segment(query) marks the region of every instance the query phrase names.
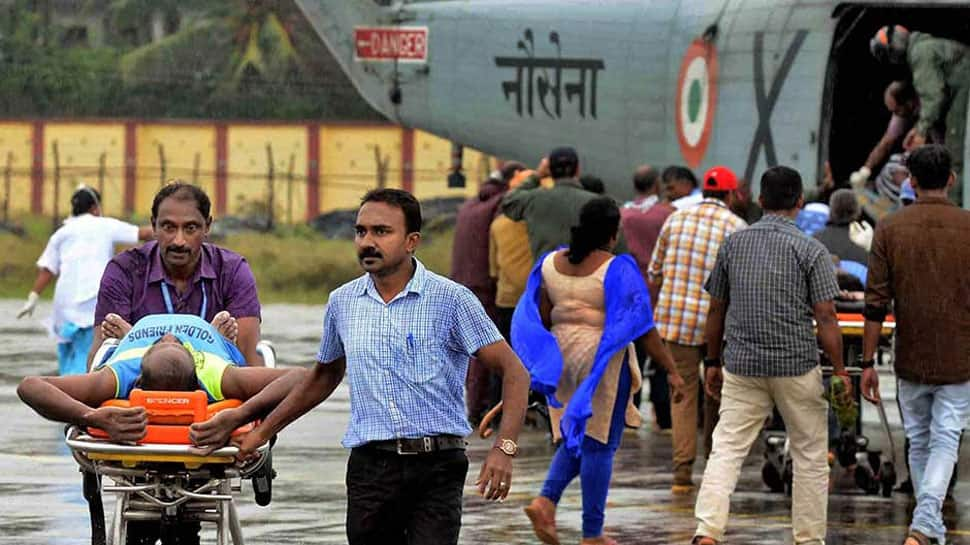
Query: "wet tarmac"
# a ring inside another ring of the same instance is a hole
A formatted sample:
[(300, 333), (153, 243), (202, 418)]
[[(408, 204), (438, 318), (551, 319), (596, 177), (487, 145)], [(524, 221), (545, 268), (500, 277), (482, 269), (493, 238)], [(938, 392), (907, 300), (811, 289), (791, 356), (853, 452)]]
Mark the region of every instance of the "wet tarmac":
[[(26, 374), (51, 373), (56, 371), (55, 348), (37, 321), (11, 319), (21, 302), (0, 300), (0, 415), (4, 422), (0, 434), (0, 545), (81, 545), (89, 542), (89, 522), (76, 465), (63, 443), (63, 426), (41, 419), (18, 400), (14, 389)], [(344, 544), (345, 497), (344, 472), (347, 454), (339, 445), (348, 417), (348, 389), (342, 384), (332, 398), (285, 430), (274, 450), (274, 464), (280, 475), (274, 483), (273, 502), (266, 508), (256, 506), (247, 482), (237, 502), (247, 544)], [(606, 533), (621, 545), (688, 543), (694, 527), (693, 495), (676, 497), (670, 494), (670, 437), (651, 432), (647, 424), (644, 429), (627, 432), (617, 458), (607, 510)], [(472, 483), (490, 443), (472, 438), (461, 544), (537, 544), (522, 509), (541, 486), (552, 450), (543, 431), (529, 429), (520, 440), (522, 454), (516, 459), (512, 494), (504, 504), (489, 504), (476, 497)], [(828, 544), (896, 544), (902, 541), (912, 508), (909, 498), (898, 493), (889, 498), (862, 495), (847, 478), (830, 500)], [(747, 461), (734, 499), (727, 543), (791, 544), (789, 502), (784, 495), (769, 492), (760, 477), (761, 459), (760, 443)], [(272, 305), (263, 310), (263, 335), (277, 343), (282, 365), (309, 365), (315, 353), (322, 322), (322, 306)], [(970, 545), (970, 451), (965, 446), (961, 460), (961, 479), (946, 510), (949, 544)], [(559, 509), (558, 521), (562, 543), (579, 543), (581, 502), (577, 481), (567, 490)], [(874, 410), (865, 410), (863, 419), (875, 447), (885, 447)], [(897, 446), (901, 449), (902, 435), (894, 402), (890, 401), (888, 411), (894, 426)], [(884, 397), (892, 398), (891, 376), (883, 379)], [(213, 528), (204, 526), (203, 543), (214, 542)], [(35, 316), (44, 316), (49, 309), (42, 304)], [(112, 499), (106, 496), (106, 511), (110, 512)], [(898, 468), (905, 478), (905, 466)], [(696, 468), (696, 480), (703, 468)]]

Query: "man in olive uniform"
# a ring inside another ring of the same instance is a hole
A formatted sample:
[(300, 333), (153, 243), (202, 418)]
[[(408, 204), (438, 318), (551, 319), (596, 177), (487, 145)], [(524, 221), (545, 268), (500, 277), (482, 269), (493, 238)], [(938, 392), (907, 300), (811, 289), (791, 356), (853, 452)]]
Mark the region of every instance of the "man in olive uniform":
[(913, 149), (927, 143), (927, 136), (936, 125), (945, 124), (944, 143), (953, 160), (952, 167), (957, 175), (957, 181), (950, 190), (950, 198), (962, 206), (963, 191), (962, 174), (968, 95), (970, 91), (970, 48), (957, 41), (937, 37), (921, 32), (911, 32), (899, 25), (889, 25), (881, 28), (870, 42), (870, 49), (877, 60), (897, 65), (904, 64), (911, 70), (913, 83), (920, 101), (920, 109), (917, 122), (906, 137), (903, 145), (906, 150)]

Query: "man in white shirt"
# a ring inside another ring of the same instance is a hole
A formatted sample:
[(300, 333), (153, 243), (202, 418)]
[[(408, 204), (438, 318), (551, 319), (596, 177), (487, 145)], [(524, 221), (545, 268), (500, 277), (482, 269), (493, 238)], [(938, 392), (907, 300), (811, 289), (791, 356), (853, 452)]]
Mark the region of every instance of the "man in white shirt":
[(688, 168), (683, 166), (671, 166), (664, 169), (662, 176), (666, 197), (670, 200), (673, 207), (677, 210), (687, 209), (696, 206), (704, 199), (696, 177), (692, 171)]
[(101, 215), (101, 196), (95, 189), (81, 185), (71, 197), (72, 214), (51, 237), (43, 253), (37, 261), (38, 273), (33, 287), (24, 306), (17, 314), (18, 319), (32, 314), (40, 295), (50, 282), (57, 276), (53, 305), (53, 315), (46, 322), (53, 337), (58, 341), (59, 375), (80, 374), (86, 373), (86, 357), (93, 339), (93, 323), (101, 275), (114, 253), (115, 243), (132, 244), (152, 237), (151, 227), (140, 227)]

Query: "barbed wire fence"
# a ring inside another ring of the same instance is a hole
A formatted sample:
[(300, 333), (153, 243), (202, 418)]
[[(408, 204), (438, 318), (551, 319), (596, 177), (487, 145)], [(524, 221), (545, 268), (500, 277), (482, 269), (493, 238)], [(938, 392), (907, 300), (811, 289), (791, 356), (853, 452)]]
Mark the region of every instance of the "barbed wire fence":
[[(109, 162), (106, 149), (96, 154), (97, 164), (62, 164), (61, 142), (56, 139), (51, 141), (51, 161), (45, 165), (42, 183), (50, 188), (44, 190), (41, 216), (50, 216), (54, 229), (70, 214), (69, 197), (80, 183), (99, 189), (102, 196), (102, 209), (105, 214), (118, 217), (148, 217), (149, 211), (140, 209), (139, 197), (153, 193), (170, 179), (180, 179), (206, 188), (213, 200), (217, 174), (216, 169), (202, 169), (202, 152), (194, 152), (191, 166), (173, 164), (163, 142), (154, 142), (158, 164), (137, 164), (135, 179), (136, 193), (134, 209), (130, 215), (124, 210), (125, 162)], [(259, 170), (226, 170), (227, 190), (225, 216), (260, 217), (270, 230), (281, 223), (292, 225), (306, 221), (305, 210), (312, 207), (308, 201), (308, 176), (297, 171), (299, 153), (276, 150), (269, 140), (265, 145), (265, 157)], [(391, 167), (391, 155), (382, 151), (380, 144), (370, 144), (373, 154), (371, 169), (359, 169), (353, 172), (320, 172), (318, 179), (320, 193), (352, 191), (362, 194), (371, 189), (387, 187), (402, 176), (402, 166)], [(5, 157), (2, 170), (2, 199), (0, 210), (3, 223), (9, 223), (15, 212), (28, 213), (31, 205), (33, 167), (16, 167), (14, 151), (0, 149), (0, 157)], [(469, 165), (469, 177), (473, 184), (487, 177), (491, 165), (489, 157), (483, 156)], [(446, 172), (428, 168), (411, 170), (415, 181), (439, 178), (444, 187)], [(277, 157), (285, 157), (285, 171), (277, 171)], [(18, 194), (19, 210), (14, 209), (13, 195)], [(229, 198), (235, 194), (235, 203)]]

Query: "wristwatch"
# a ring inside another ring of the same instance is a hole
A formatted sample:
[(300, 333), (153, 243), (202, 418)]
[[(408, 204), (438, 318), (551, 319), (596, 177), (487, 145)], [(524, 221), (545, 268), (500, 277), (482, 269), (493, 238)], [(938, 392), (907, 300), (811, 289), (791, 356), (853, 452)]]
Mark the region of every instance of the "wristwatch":
[(513, 440), (509, 439), (501, 439), (500, 443), (495, 444), (494, 447), (510, 457), (514, 457), (517, 455), (519, 448), (517, 444)]
[(864, 369), (868, 369), (874, 367), (876, 364), (876, 360), (875, 358), (871, 358), (867, 360), (860, 360), (859, 364), (860, 368)]
[(722, 362), (720, 358), (703, 358), (703, 366), (705, 370), (712, 368), (718, 368), (722, 367)]

